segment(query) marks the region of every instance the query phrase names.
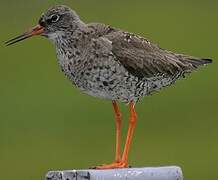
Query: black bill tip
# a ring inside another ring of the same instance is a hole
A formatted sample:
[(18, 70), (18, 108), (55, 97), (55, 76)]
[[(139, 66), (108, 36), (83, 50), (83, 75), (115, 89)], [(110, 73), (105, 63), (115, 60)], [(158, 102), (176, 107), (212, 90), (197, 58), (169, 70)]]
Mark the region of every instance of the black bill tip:
[(31, 37), (37, 35), (42, 35), (44, 32), (44, 27), (40, 25), (38, 25), (34, 27), (28, 31), (12, 39), (5, 42), (4, 44), (7, 46), (9, 46), (23, 40)]
[(9, 46), (23, 40), (28, 38), (31, 36), (29, 34), (25, 33), (23, 34), (18, 36), (5, 42), (4, 41), (5, 46)]

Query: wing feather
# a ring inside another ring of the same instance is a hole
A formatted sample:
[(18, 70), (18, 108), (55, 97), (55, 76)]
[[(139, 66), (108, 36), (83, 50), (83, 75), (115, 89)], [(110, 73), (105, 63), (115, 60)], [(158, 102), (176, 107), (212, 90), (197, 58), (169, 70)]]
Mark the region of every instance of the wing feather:
[(90, 28), (95, 29), (96, 34), (95, 38), (97, 39), (102, 38), (106, 41), (111, 41), (111, 51), (114, 55), (116, 60), (120, 62), (130, 73), (140, 78), (148, 78), (157, 76), (161, 75), (162, 76), (172, 77), (181, 74), (181, 75), (187, 72), (190, 72), (195, 69), (200, 65), (209, 63), (209, 61), (186, 55), (174, 53), (170, 51), (165, 50), (161, 48), (157, 45), (151, 42), (146, 39), (131, 33), (126, 32), (121, 30), (112, 28), (109, 26), (101, 24), (90, 24)]

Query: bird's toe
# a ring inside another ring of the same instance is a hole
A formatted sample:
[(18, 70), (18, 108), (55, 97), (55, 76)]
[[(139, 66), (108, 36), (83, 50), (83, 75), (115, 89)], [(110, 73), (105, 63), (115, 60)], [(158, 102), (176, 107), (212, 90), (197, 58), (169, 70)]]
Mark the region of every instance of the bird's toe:
[(117, 162), (109, 164), (106, 164), (99, 166), (92, 167), (91, 169), (97, 169), (101, 170), (106, 169), (113, 169), (122, 168), (126, 168), (130, 167), (127, 162), (126, 162), (120, 161), (122, 162)]

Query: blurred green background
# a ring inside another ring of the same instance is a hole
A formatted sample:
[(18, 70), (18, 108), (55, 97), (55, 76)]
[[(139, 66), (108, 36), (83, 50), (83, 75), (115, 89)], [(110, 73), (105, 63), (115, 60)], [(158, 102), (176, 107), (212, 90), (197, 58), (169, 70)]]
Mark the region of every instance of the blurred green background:
[[(162, 47), (171, 50), (196, 56), (214, 58), (213, 64), (201, 69), (185, 79), (177, 82), (175, 86), (165, 89), (158, 93), (146, 98), (136, 106), (139, 119), (130, 155), (130, 165), (135, 166), (149, 166), (178, 165), (183, 168), (185, 180), (193, 180), (218, 179), (218, 100), (217, 65), (218, 53), (217, 47), (218, 37), (218, 1), (210, 0), (185, 0), (181, 1), (171, 0), (142, 1), (118, 0), (105, 1), (101, 0), (73, 0), (69, 1), (47, 0), (0, 0), (0, 16), (1, 20), (0, 41), (2, 42), (22, 32), (36, 24), (41, 13), (54, 4), (66, 4), (74, 8), (85, 22), (101, 22), (139, 34), (157, 43)], [(36, 180), (43, 179), (46, 172), (50, 170), (84, 168), (112, 161), (114, 156), (115, 133), (112, 107), (111, 102), (84, 95), (69, 82), (60, 71), (56, 61), (54, 46), (45, 38), (36, 37), (21, 43), (7, 48), (1, 43), (0, 48), (0, 179), (8, 180)], [(128, 118), (128, 110), (124, 104), (120, 104), (123, 114), (124, 124), (123, 141), (126, 133)]]

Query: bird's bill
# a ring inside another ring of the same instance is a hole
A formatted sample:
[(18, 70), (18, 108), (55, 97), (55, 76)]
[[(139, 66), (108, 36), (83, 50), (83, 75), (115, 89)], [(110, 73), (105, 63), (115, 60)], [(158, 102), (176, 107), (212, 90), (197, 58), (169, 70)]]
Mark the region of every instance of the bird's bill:
[(28, 31), (24, 33), (23, 34), (16, 37), (6, 42), (5, 43), (6, 46), (8, 46), (16, 43), (25, 39), (32, 37), (32, 36), (39, 35), (43, 34), (44, 30), (44, 27), (40, 25), (38, 25)]

